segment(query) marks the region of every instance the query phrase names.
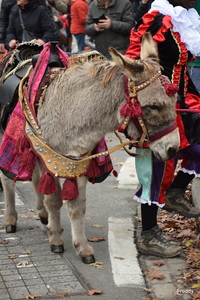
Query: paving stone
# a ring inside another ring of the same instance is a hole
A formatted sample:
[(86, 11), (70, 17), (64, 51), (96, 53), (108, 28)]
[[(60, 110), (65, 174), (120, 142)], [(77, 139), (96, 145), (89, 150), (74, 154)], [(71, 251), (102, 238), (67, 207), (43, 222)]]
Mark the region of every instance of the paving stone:
[(50, 292), (60, 293), (61, 292), (67, 292), (67, 291), (71, 293), (78, 293), (85, 292), (85, 288), (84, 290), (80, 283), (76, 281), (77, 282), (68, 282), (56, 284), (56, 283), (49, 285), (47, 284), (48, 289), (49, 287)]
[(14, 288), (9, 288), (8, 291), (11, 297), (11, 299), (17, 300), (18, 299), (24, 299), (28, 294), (29, 296), (29, 293), (26, 287), (18, 287)]
[(7, 289), (1, 289), (0, 292), (0, 300), (9, 300), (12, 298), (9, 297)]
[(41, 284), (41, 281), (40, 284), (34, 285), (28, 285), (27, 287), (29, 291), (30, 294), (33, 295), (40, 295), (42, 297), (48, 294), (49, 292), (49, 290), (45, 284)]
[(14, 280), (6, 281), (5, 284), (7, 288), (21, 287), (25, 287), (24, 281), (22, 279), (20, 280)]
[(41, 278), (40, 274), (36, 272), (31, 272), (33, 273), (27, 272), (29, 273), (25, 273), (21, 274), (21, 276), (24, 280), (25, 282), (26, 279), (30, 279), (28, 280), (33, 279), (37, 279), (37, 278), (41, 279)]
[(76, 277), (74, 276), (68, 276), (64, 275), (66, 276), (60, 276), (52, 277), (48, 278), (48, 277), (43, 278), (43, 279), (45, 283), (50, 285), (51, 284), (58, 283), (62, 283), (70, 281), (76, 281)]
[(18, 274), (14, 275), (10, 275), (2, 276), (4, 281), (7, 282), (5, 281), (10, 281), (22, 279), (22, 277)]

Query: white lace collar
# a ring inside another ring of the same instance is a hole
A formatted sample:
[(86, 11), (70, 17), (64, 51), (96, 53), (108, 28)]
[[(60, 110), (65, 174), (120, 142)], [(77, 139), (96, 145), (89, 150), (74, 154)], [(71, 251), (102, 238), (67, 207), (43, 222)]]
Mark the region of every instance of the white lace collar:
[(152, 4), (150, 9), (149, 12), (157, 10), (162, 14), (171, 16), (171, 20), (173, 25), (173, 31), (175, 32), (179, 32), (179, 33), (181, 37), (181, 41), (185, 43), (186, 45), (187, 50), (189, 50), (192, 54), (196, 56), (200, 56), (200, 17), (197, 12), (194, 8), (192, 8), (188, 10), (180, 6), (173, 7), (167, 0), (155, 0)]

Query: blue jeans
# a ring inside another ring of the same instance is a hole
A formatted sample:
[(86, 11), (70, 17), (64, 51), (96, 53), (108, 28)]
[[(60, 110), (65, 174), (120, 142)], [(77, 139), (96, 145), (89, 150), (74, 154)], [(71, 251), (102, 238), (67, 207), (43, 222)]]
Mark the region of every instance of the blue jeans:
[(74, 34), (75, 37), (77, 42), (78, 47), (78, 51), (83, 51), (85, 46), (85, 34), (81, 33), (77, 34)]
[(188, 72), (190, 77), (192, 80), (198, 92), (200, 93), (200, 67), (189, 66)]

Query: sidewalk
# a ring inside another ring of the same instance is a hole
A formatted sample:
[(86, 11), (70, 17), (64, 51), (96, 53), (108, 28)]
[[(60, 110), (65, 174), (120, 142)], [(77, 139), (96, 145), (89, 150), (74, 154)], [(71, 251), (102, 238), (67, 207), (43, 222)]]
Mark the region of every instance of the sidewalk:
[[(0, 276), (0, 300), (11, 300), (24, 299), (30, 295), (34, 296), (39, 295), (39, 299), (43, 299), (54, 300), (60, 297), (68, 294), (73, 295), (85, 295), (89, 288), (78, 275), (76, 271), (67, 259), (64, 254), (60, 255), (54, 255), (49, 249), (49, 245), (46, 230), (29, 207), (23, 204), (18, 195), (17, 196), (17, 207), (19, 218), (21, 219), (18, 226), (18, 231), (14, 234), (6, 234), (3, 225), (3, 210), (4, 206), (3, 199), (3, 192), (0, 192)], [(26, 298), (28, 299), (34, 299), (34, 298)]]

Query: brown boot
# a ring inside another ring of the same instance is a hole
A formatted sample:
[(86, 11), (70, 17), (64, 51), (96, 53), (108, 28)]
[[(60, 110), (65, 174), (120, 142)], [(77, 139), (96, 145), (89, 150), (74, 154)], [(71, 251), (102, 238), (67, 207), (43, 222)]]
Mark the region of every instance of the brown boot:
[(167, 258), (174, 257), (178, 255), (182, 252), (182, 248), (178, 246), (176, 246), (167, 241), (161, 234), (161, 231), (158, 225), (149, 230), (143, 231), (141, 234), (141, 238), (138, 244), (138, 251), (142, 254), (149, 255), (153, 255), (161, 257), (165, 257)]
[(166, 202), (164, 207), (162, 208), (165, 210), (170, 211), (174, 211), (181, 215), (182, 215), (189, 218), (195, 218), (200, 216), (200, 210), (191, 205), (187, 197), (182, 189), (170, 188), (166, 191)]

